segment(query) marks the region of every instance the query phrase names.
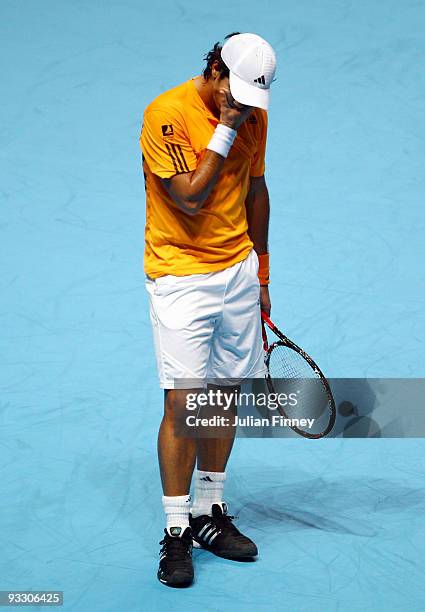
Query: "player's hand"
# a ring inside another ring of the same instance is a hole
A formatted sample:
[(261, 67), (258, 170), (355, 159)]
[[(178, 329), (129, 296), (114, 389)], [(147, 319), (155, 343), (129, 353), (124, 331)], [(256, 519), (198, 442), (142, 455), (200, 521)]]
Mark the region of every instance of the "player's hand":
[(254, 107), (240, 104), (232, 96), (229, 89), (224, 88), (219, 91), (220, 99), (220, 123), (232, 129), (237, 130), (252, 112)]
[(262, 310), (268, 315), (266, 316), (270, 316), (271, 308), (271, 302), (269, 293), (269, 289), (268, 285), (263, 285), (261, 286), (260, 287), (260, 300), (261, 310)]

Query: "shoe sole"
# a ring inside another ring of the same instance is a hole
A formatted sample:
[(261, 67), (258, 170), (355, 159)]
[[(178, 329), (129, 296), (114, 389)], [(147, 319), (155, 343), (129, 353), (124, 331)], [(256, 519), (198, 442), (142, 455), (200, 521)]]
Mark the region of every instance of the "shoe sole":
[(192, 585), (194, 580), (194, 576), (190, 579), (183, 579), (180, 581), (178, 580), (174, 582), (166, 582), (168, 581), (161, 579), (158, 574), (157, 576), (159, 581), (166, 586), (173, 588), (186, 588)]
[(174, 587), (178, 589), (183, 588), (190, 586), (193, 582), (195, 575), (193, 573), (191, 577), (183, 576), (175, 576), (172, 582), (167, 581), (162, 578), (160, 572), (158, 571), (157, 575), (156, 575), (161, 584), (165, 584), (165, 586)]
[(219, 557), (231, 560), (252, 559), (258, 556), (258, 549), (255, 554), (244, 554), (236, 555), (232, 554), (220, 553), (214, 550), (209, 546), (199, 542), (193, 538), (193, 547), (206, 550)]

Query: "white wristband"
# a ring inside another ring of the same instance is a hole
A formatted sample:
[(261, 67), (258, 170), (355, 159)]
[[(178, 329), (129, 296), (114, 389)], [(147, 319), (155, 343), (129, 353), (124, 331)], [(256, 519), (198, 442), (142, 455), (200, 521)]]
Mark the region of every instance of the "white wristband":
[(207, 147), (207, 149), (214, 151), (226, 159), (237, 134), (237, 131), (229, 127), (219, 123), (215, 129), (214, 133)]

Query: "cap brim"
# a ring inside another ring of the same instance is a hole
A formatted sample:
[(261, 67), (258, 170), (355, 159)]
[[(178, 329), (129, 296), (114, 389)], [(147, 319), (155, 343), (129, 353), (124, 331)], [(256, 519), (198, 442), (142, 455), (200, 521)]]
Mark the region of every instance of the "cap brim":
[(248, 83), (230, 71), (229, 80), (230, 91), (234, 99), (241, 104), (242, 104), (268, 110), (269, 106), (270, 92), (270, 88), (264, 89), (255, 86)]

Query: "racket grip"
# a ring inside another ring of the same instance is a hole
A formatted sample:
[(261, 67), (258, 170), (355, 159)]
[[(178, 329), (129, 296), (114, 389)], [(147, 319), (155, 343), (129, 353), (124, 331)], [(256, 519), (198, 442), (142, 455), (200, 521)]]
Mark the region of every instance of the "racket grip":
[(282, 334), (281, 333), (266, 313), (265, 311), (261, 310), (262, 323), (267, 325), (271, 331), (273, 331), (278, 337), (282, 338)]
[(265, 351), (267, 352), (268, 348), (268, 341), (265, 326), (263, 316), (263, 311), (261, 311), (262, 318), (261, 323), (262, 328), (262, 332), (263, 346)]
[(272, 322), (269, 317), (264, 310), (261, 310), (261, 316), (263, 323), (266, 323), (270, 329), (273, 329), (274, 326)]

